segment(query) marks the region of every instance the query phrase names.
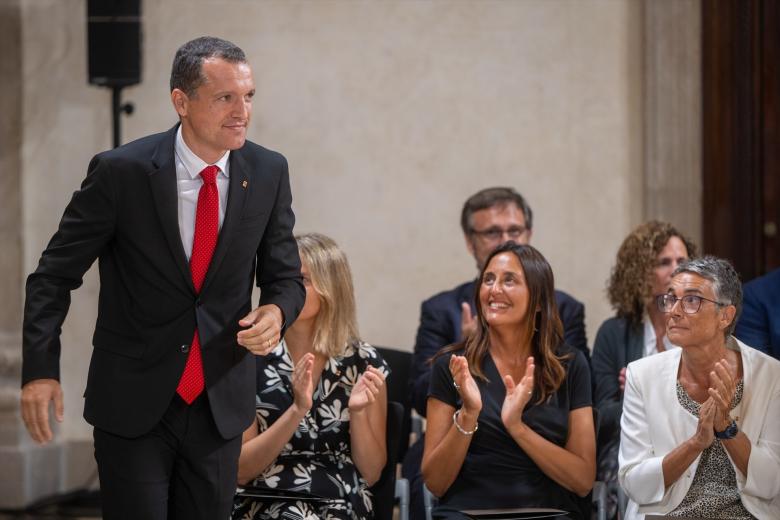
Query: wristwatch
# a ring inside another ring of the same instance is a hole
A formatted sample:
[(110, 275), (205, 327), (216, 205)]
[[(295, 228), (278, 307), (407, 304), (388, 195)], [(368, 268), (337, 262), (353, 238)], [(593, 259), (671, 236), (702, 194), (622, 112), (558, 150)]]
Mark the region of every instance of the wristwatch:
[(736, 421), (732, 420), (730, 424), (722, 431), (715, 431), (714, 434), (716, 438), (726, 440), (735, 438), (739, 431)]

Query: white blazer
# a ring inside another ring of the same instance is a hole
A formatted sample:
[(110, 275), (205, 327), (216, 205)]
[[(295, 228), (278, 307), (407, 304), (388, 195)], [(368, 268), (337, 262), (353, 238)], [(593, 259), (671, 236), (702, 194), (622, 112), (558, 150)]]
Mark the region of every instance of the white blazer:
[[(683, 349), (673, 349), (632, 362), (628, 364), (621, 427), (621, 440), (619, 454), (619, 482), (630, 499), (626, 514), (627, 519), (643, 519), (645, 514), (667, 514), (676, 508), (686, 495), (695, 475), (699, 460), (699, 456), (677, 481), (665, 489), (663, 480), (662, 463), (664, 456), (695, 434), (698, 420), (678, 403), (676, 392), (677, 374)], [(780, 520), (780, 362), (730, 337), (731, 346), (737, 345), (741, 354), (743, 366), (743, 398), (730, 415), (736, 418), (739, 428), (750, 439), (751, 445), (747, 478), (734, 467), (739, 491), (745, 508), (758, 519)]]

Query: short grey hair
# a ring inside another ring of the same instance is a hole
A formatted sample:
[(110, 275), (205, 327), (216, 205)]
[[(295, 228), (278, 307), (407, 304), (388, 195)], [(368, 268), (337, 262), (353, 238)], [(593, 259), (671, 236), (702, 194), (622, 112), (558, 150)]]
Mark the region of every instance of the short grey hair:
[(736, 312), (733, 320), (724, 332), (727, 337), (732, 334), (742, 310), (742, 300), (743, 296), (742, 287), (739, 275), (729, 261), (710, 255), (689, 260), (678, 266), (673, 273), (673, 277), (683, 273), (692, 273), (711, 281), (716, 301), (726, 304), (736, 306)]
[(191, 97), (205, 80), (202, 71), (203, 62), (207, 59), (218, 58), (231, 63), (246, 63), (246, 56), (242, 49), (231, 42), (215, 37), (203, 36), (190, 41), (184, 44), (178, 49), (174, 58), (170, 79), (170, 90), (181, 89), (187, 96)]

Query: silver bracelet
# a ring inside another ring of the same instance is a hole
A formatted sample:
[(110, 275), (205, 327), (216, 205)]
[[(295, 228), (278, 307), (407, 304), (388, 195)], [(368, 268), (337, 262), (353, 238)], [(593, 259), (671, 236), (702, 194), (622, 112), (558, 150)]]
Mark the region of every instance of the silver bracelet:
[(464, 435), (469, 436), (473, 435), (478, 429), (478, 422), (474, 424), (476, 425), (472, 431), (467, 431), (462, 428), (459, 424), (457, 419), (461, 411), (460, 408), (454, 412), (452, 417), (454, 425), (459, 432)]

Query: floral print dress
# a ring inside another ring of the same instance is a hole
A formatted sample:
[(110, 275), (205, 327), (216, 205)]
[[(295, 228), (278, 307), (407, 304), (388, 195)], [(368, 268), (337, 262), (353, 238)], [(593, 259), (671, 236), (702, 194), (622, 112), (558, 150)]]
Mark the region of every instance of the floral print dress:
[[(264, 520), (268, 519), (291, 520), (361, 520), (373, 518), (372, 495), (351, 459), (348, 403), (351, 392), (361, 373), (370, 365), (382, 371), (386, 377), (389, 373), (387, 365), (374, 348), (364, 342), (356, 342), (348, 346), (342, 357), (328, 359), (313, 395), (313, 405), (277, 458), (250, 484), (255, 487), (302, 492), (329, 498), (325, 501), (280, 500), (237, 497), (232, 520)], [(257, 358), (257, 380), (256, 415), (260, 433), (268, 429), (293, 403), (292, 371), (294, 366), (286, 345), (283, 340), (269, 355)]]

